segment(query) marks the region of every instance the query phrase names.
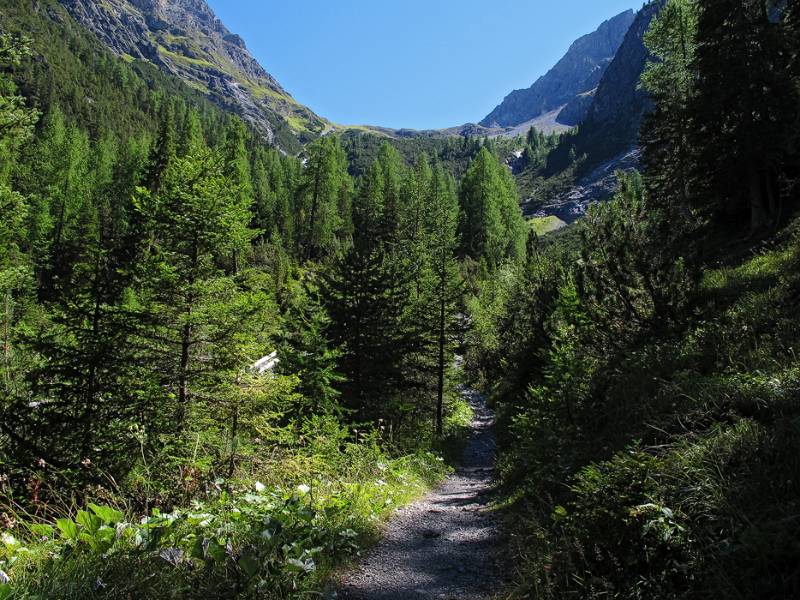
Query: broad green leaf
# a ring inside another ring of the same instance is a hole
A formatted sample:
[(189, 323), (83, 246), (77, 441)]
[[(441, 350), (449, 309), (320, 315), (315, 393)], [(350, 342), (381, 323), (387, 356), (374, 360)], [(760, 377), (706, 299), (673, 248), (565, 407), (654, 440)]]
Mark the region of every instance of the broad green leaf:
[(86, 511), (79, 510), (76, 516), (76, 522), (84, 527), (90, 534), (94, 534), (99, 529), (102, 524), (102, 521), (94, 515)]
[(198, 536), (194, 541), (190, 551), (190, 557), (198, 559), (204, 559), (205, 557), (204, 543), (203, 538)]
[(48, 538), (52, 539), (55, 533), (55, 529), (51, 526), (46, 524), (34, 524), (29, 526), (30, 532), (41, 538)]
[(5, 532), (0, 536), (0, 540), (8, 549), (12, 550), (17, 547), (19, 543), (14, 536), (9, 533)]
[(225, 561), (227, 557), (227, 554), (225, 548), (214, 540), (210, 540), (206, 549), (206, 556), (210, 558), (216, 562), (221, 563)]
[(124, 515), (122, 512), (107, 506), (100, 506), (93, 504), (89, 504), (89, 509), (107, 525), (113, 525), (122, 522), (124, 519)]
[(240, 568), (248, 579), (252, 579), (259, 573), (261, 565), (257, 557), (250, 553), (246, 553), (240, 558), (238, 562)]
[(61, 533), (64, 538), (68, 540), (77, 540), (79, 531), (79, 527), (75, 522), (68, 518), (57, 519), (57, 526)]
[(306, 561), (291, 558), (286, 560), (288, 570), (295, 572), (309, 573), (316, 570), (316, 566), (313, 560), (309, 559), (305, 560)]
[(558, 522), (562, 520), (568, 516), (568, 513), (566, 508), (558, 504), (555, 508), (552, 514), (552, 518), (554, 522)]

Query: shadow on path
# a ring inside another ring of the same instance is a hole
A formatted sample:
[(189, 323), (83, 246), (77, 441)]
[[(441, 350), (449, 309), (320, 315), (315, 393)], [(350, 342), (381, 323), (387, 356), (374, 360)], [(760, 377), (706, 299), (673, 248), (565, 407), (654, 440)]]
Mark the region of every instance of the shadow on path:
[(497, 521), (488, 506), (494, 486), (494, 460), (495, 444), (491, 429), (495, 418), (480, 394), (466, 389), (464, 393), (474, 410), (473, 432), (465, 449), (462, 467), (426, 498), (397, 512), (388, 524), (382, 541), (369, 552), (358, 568), (345, 577), (338, 593), (338, 598), (348, 600), (390, 600), (445, 599), (474, 600), (490, 598), (498, 589), (501, 578), (498, 557), (502, 541)]

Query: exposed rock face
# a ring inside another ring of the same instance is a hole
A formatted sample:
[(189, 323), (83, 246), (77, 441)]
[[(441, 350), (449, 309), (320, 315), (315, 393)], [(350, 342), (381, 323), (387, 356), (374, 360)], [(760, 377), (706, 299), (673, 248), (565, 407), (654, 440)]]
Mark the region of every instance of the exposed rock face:
[(654, 18), (664, 6), (666, 0), (655, 0), (641, 9), (599, 84), (592, 103), (586, 116), (585, 123), (592, 126), (605, 126), (622, 122), (629, 123), (630, 131), (638, 132), (642, 117), (650, 107), (650, 102), (645, 91), (640, 88), (639, 81), (649, 56), (644, 44), (644, 35)]
[(538, 80), (528, 89), (514, 91), (489, 115), (479, 124), (485, 127), (513, 127), (534, 119), (557, 108), (568, 105), (575, 100), (577, 96), (590, 92), (597, 86), (616, 53), (635, 18), (634, 11), (628, 10), (605, 22), (594, 32), (583, 37), (574, 42), (564, 57), (545, 75)]
[(523, 212), (529, 217), (538, 217), (555, 216), (567, 223), (572, 223), (585, 215), (590, 205), (610, 199), (616, 193), (619, 183), (617, 175), (617, 171), (630, 171), (641, 167), (641, 151), (635, 148), (617, 156), (595, 168), (592, 172), (581, 178), (571, 190), (552, 199), (543, 205), (535, 199), (530, 199), (522, 203)]
[(578, 95), (560, 111), (557, 117), (557, 122), (565, 126), (574, 127), (582, 123), (585, 119), (594, 100), (595, 89), (591, 91)]
[(230, 32), (216, 16), (204, 0), (60, 0), (77, 21), (89, 29), (116, 54), (153, 62), (166, 71), (181, 78), (191, 86), (202, 91), (220, 105), (239, 114), (253, 125), (270, 141), (274, 141), (276, 128), (289, 126), (300, 140), (320, 134), (328, 124), (307, 108), (297, 103), (248, 51), (242, 38)]
[(667, 0), (654, 0), (641, 9), (592, 97), (576, 140), (575, 151), (590, 157), (592, 170), (584, 175), (570, 191), (553, 198), (531, 198), (522, 205), (527, 214), (538, 216), (554, 215), (569, 223), (581, 217), (592, 203), (608, 199), (616, 192), (618, 185), (616, 172), (640, 168), (641, 152), (638, 148), (638, 134), (643, 117), (652, 106), (647, 93), (639, 87), (640, 78), (649, 57), (644, 41), (644, 34)]

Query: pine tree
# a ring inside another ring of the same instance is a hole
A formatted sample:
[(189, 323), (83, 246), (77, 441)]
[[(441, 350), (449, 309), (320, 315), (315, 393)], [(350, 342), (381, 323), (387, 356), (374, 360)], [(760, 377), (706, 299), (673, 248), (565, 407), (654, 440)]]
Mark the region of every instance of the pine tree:
[(458, 201), (454, 182), (438, 164), (433, 173), (428, 200), (424, 213), (426, 218), (425, 226), (431, 286), (427, 296), (435, 309), (434, 323), (436, 355), (436, 411), (435, 428), (438, 435), (443, 434), (443, 414), (446, 374), (452, 359), (453, 335), (456, 324), (457, 302), (460, 296), (460, 275), (456, 257), (458, 242), (457, 235), (459, 211)]
[(698, 74), (696, 93), (690, 103), (689, 112), (694, 123), (692, 141), (699, 154), (693, 165), (696, 180), (705, 184), (696, 194), (698, 207), (715, 216), (747, 216), (751, 232), (755, 233), (776, 224), (783, 213), (782, 203), (785, 192), (781, 182), (786, 169), (786, 153), (792, 129), (784, 124), (796, 122), (800, 101), (788, 75), (788, 56), (783, 24), (770, 21), (766, 3), (761, 0), (717, 0), (700, 4), (696, 58)]
[(315, 259), (327, 255), (336, 247), (349, 215), (341, 213), (349, 207), (349, 196), (351, 192), (351, 184), (347, 168), (346, 156), (337, 136), (325, 136), (310, 146), (308, 150), (308, 159), (303, 176), (300, 191), (303, 198), (302, 205), (303, 209), (300, 230), (304, 233), (302, 254), (306, 258)]
[(485, 260), (490, 269), (495, 269), (506, 259), (515, 259), (522, 256), (524, 252), (526, 226), (519, 205), (519, 200), (515, 182), (509, 170), (487, 149), (483, 148), (472, 162), (462, 181), (461, 188), (461, 200), (462, 212), (460, 233), (462, 255), (470, 257), (475, 260)]
[(331, 321), (327, 334), (336, 348), (342, 349), (337, 366), (345, 379), (340, 385), (345, 405), (354, 411), (358, 419), (376, 421), (381, 418), (392, 418), (397, 422), (408, 409), (400, 394), (409, 378), (406, 362), (410, 353), (419, 348), (419, 339), (407, 321), (411, 281), (398, 244), (401, 181), (398, 162), (394, 152), (384, 151), (363, 179), (353, 210), (354, 229), (352, 245), (323, 279), (322, 293)]
[[(26, 254), (26, 222), (29, 206), (26, 198), (12, 187), (12, 169), (19, 159), (19, 152), (31, 139), (34, 126), (39, 116), (37, 111), (26, 107), (24, 99), (16, 93), (16, 88), (10, 79), (0, 73), (0, 294), (2, 298), (0, 309), (0, 333), (2, 348), (2, 388), (9, 396), (11, 383), (12, 341), (13, 329), (17, 321), (16, 308), (30, 289), (30, 259)], [(19, 66), (21, 59), (28, 54), (28, 41), (0, 34), (0, 67), (13, 68)]]
[(337, 369), (337, 364), (341, 351), (332, 345), (326, 334), (330, 327), (330, 320), (315, 289), (307, 289), (301, 298), (292, 304), (283, 324), (282, 343), (278, 353), (280, 372), (289, 375), (296, 375), (300, 382), (297, 390), (303, 398), (303, 405), (298, 407), (299, 416), (336, 415), (340, 413), (339, 399), (340, 393), (336, 387), (345, 381)]
[(142, 297), (153, 322), (150, 338), (150, 349), (164, 384), (174, 391), (176, 402), (174, 422), (178, 427), (184, 424), (199, 388), (195, 384), (212, 373), (213, 360), (200, 360), (213, 344), (214, 353), (226, 353), (226, 344), (235, 340), (240, 328), (246, 325), (251, 306), (224, 268), (225, 261), (255, 233), (247, 228), (250, 221), (249, 206), (243, 205), (230, 178), (225, 175), (225, 164), (219, 155), (201, 147), (188, 156), (171, 160), (158, 195), (140, 188), (137, 204), (153, 245), (145, 260), (143, 276), (147, 281)]
[[(657, 218), (655, 211), (659, 211), (663, 227), (669, 230), (662, 232), (677, 239), (687, 234), (691, 223), (691, 202), (692, 190), (690, 166), (694, 157), (689, 137), (691, 125), (688, 109), (695, 93), (697, 74), (694, 66), (696, 47), (698, 4), (693, 0), (669, 0), (651, 25), (645, 36), (645, 43), (654, 60), (648, 62), (641, 83), (653, 99), (655, 110), (645, 118), (641, 133), (646, 168), (645, 177), (651, 222)], [(662, 235), (658, 243), (671, 245)]]
[[(249, 212), (254, 200), (254, 194), (249, 156), (246, 145), (247, 131), (244, 125), (239, 119), (232, 121), (227, 130), (224, 150), (225, 168), (225, 174), (232, 185), (232, 192), (242, 213)], [(230, 234), (236, 238), (232, 240), (232, 270), (235, 274), (239, 269), (239, 253), (248, 246), (253, 234), (250, 228), (250, 222), (240, 221), (232, 229)]]

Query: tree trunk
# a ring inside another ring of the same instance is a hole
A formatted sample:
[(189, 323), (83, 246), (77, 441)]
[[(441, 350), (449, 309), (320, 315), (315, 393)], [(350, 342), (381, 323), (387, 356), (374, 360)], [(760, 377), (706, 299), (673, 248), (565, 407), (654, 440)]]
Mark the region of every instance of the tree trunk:
[[(180, 427), (185, 421), (188, 401), (188, 370), (190, 359), (190, 354), (192, 331), (190, 323), (183, 326), (181, 346), (181, 352), (179, 376), (179, 389), (178, 408), (176, 418), (177, 423)], [(187, 313), (191, 316), (191, 308)]]
[(231, 442), (230, 456), (228, 474), (229, 481), (233, 476), (235, 470), (238, 433), (239, 413), (239, 407), (238, 402), (234, 405), (232, 419), (230, 444)]
[(307, 244), (306, 253), (306, 257), (310, 259), (315, 258), (314, 238), (315, 222), (317, 218), (319, 196), (320, 180), (322, 175), (321, 172), (322, 167), (320, 163), (315, 174), (315, 182), (312, 200), (312, 204), (309, 222)]
[(94, 417), (97, 381), (97, 369), (99, 361), (103, 359), (97, 353), (100, 335), (100, 323), (102, 315), (101, 308), (101, 286), (100, 282), (101, 272), (101, 259), (99, 249), (95, 265), (93, 292), (94, 298), (92, 322), (92, 340), (93, 350), (90, 355), (91, 359), (84, 395), (84, 404), (82, 418), (82, 425), (84, 429), (81, 452), (81, 459), (88, 459), (91, 448), (94, 427), (92, 422)]
[(443, 410), (445, 363), (445, 345), (446, 341), (445, 332), (446, 310), (445, 283), (443, 280), (442, 285), (440, 301), (438, 353), (438, 377), (437, 396), (436, 419), (436, 432), (440, 437), (443, 433)]
[(6, 291), (4, 294), (3, 323), (3, 355), (5, 364), (8, 365), (10, 353), (10, 321), (11, 317), (10, 300), (10, 292)]

